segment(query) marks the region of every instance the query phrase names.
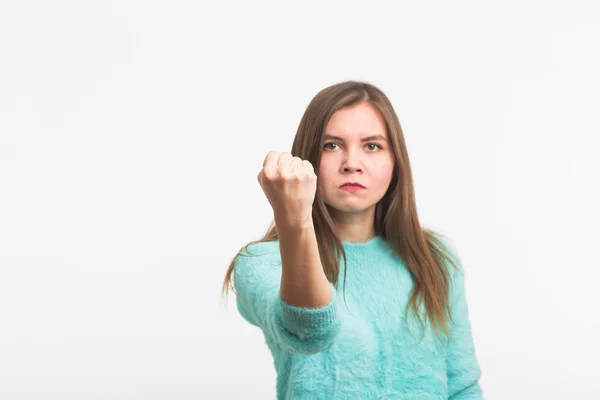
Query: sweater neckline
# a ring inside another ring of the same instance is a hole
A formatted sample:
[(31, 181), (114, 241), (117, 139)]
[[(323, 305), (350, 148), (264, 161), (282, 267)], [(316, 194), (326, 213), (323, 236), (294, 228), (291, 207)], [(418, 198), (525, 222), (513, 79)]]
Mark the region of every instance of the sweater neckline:
[(374, 237), (363, 242), (352, 242), (344, 240), (342, 240), (342, 245), (343, 243), (344, 247), (351, 248), (365, 248), (369, 247), (373, 245), (377, 242), (383, 239), (380, 235), (375, 235)]
[(390, 248), (387, 242), (382, 235), (379, 234), (364, 242), (356, 242), (356, 243), (344, 240), (342, 242), (346, 254), (348, 258), (361, 259), (366, 259), (364, 258), (372, 259), (388, 252)]

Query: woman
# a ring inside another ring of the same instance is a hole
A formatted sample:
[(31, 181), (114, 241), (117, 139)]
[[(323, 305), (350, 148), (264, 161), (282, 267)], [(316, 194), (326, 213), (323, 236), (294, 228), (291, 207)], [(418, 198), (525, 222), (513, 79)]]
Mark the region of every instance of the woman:
[(274, 221), (264, 237), (243, 247), (229, 266), (223, 285), (224, 294), (231, 287), (236, 294), (238, 311), (245, 320), (261, 329), (273, 357), (277, 375), (277, 399), (483, 399), (479, 382), (481, 372), (475, 354), (464, 287), (464, 273), (456, 250), (444, 236), (421, 227), (417, 214), (411, 169), (401, 126), (390, 101), (380, 89), (366, 82), (346, 81), (323, 89), (311, 101), (301, 121), (290, 153), (272, 151), (267, 154), (258, 180), (274, 211)]

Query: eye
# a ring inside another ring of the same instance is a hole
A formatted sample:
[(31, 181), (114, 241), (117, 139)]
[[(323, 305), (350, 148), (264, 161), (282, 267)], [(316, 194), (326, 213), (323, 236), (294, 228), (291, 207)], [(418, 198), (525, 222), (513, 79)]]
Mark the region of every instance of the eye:
[(379, 145), (374, 143), (370, 143), (367, 145), (372, 145), (376, 146), (381, 149), (383, 148)]
[[(366, 145), (369, 146), (375, 146), (379, 148), (379, 149), (383, 149), (382, 146), (379, 145), (375, 143), (370, 143)], [(325, 143), (324, 146), (326, 149), (326, 146), (330, 145), (334, 145), (337, 146), (337, 143), (333, 142), (327, 142), (329, 143)]]

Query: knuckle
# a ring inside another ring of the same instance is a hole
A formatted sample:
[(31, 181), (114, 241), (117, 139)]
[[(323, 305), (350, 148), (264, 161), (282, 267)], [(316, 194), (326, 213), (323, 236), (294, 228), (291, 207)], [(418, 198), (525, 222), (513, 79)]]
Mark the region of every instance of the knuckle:
[(277, 151), (271, 151), (269, 152), (268, 152), (265, 158), (265, 160), (268, 160), (274, 157), (275, 155), (276, 157)]
[(263, 166), (265, 166), (272, 163), (277, 162), (279, 151), (274, 150), (269, 152), (268, 152), (263, 162)]
[(263, 171), (263, 175), (266, 180), (271, 181), (275, 180), (277, 176), (277, 174), (273, 173), (274, 172), (270, 169), (266, 169)]
[(281, 178), (281, 179), (285, 181), (292, 180), (294, 176), (294, 172), (293, 170), (285, 169), (281, 169), (279, 175)]

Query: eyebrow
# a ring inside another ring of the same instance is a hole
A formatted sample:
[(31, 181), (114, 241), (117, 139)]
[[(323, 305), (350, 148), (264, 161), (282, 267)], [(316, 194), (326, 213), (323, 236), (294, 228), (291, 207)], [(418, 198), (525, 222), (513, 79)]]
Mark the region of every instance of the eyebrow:
[[(388, 141), (383, 135), (377, 134), (378, 135), (373, 135), (362, 138), (362, 142), (372, 141), (376, 141), (378, 140), (386, 142), (388, 142)], [(324, 140), (338, 140), (343, 142), (345, 140), (344, 139), (338, 136), (326, 134), (324, 136)]]

